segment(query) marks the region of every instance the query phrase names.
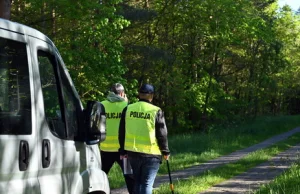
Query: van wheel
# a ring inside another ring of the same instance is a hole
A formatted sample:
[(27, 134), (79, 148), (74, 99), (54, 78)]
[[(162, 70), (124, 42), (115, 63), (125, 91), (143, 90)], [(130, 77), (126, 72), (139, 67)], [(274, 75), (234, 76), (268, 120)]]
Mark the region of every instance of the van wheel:
[(89, 194), (107, 194), (105, 192), (101, 191), (96, 191), (88, 193)]

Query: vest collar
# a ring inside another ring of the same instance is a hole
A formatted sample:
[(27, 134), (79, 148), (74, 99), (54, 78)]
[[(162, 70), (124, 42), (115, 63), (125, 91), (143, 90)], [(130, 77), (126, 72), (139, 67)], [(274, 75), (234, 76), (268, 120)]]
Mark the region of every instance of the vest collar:
[(150, 101), (143, 99), (139, 99), (139, 102), (146, 102), (152, 104)]

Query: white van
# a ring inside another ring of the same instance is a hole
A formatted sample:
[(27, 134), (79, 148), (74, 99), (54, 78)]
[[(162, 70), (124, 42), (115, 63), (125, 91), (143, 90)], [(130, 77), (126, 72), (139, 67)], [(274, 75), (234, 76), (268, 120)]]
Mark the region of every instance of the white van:
[(81, 102), (62, 59), (58, 51), (52, 41), (39, 31), (17, 23), (0, 19), (0, 194), (109, 194), (110, 190), (107, 176), (101, 169), (101, 159), (98, 144), (105, 139), (105, 117), (104, 109), (101, 103), (94, 101), (87, 102), (87, 109), (83, 109)]

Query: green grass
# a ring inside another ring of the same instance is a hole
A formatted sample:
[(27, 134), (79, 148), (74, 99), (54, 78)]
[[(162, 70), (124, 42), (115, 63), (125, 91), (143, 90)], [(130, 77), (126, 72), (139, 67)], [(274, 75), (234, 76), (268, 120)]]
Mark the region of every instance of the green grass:
[(300, 165), (299, 163), (295, 163), (295, 164), (291, 166), (291, 168), (268, 184), (262, 186), (259, 190), (254, 193), (257, 194), (299, 194), (300, 192)]
[[(263, 141), (264, 140), (275, 135), (288, 131), (300, 125), (300, 116), (280, 116), (276, 117), (262, 117), (255, 120), (246, 122), (238, 126), (227, 128), (213, 128), (208, 134), (202, 133), (190, 133), (179, 135), (169, 137), (169, 145), (171, 152), (170, 163), (172, 172), (173, 171), (179, 170), (203, 163), (209, 160), (214, 159), (220, 156), (228, 154), (237, 150), (245, 148)], [(120, 175), (122, 175), (120, 168), (115, 164), (108, 175), (111, 189), (125, 186), (124, 178), (120, 179)], [(159, 172), (159, 174), (167, 174), (167, 169), (166, 165), (161, 165)], [(189, 183), (183, 183), (186, 185), (195, 185), (194, 180), (190, 179)], [(205, 179), (213, 179), (207, 182), (214, 182), (215, 177), (211, 178), (208, 176), (204, 176)]]

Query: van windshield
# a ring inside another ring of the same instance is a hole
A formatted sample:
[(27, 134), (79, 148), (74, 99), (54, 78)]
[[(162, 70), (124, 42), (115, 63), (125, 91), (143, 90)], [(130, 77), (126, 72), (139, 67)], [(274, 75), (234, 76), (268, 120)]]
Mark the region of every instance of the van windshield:
[(0, 134), (12, 134), (16, 135), (21, 134), (31, 134), (31, 101), (30, 94), (29, 73), (27, 55), (26, 49), (26, 45), (27, 44), (3, 38), (0, 37)]

